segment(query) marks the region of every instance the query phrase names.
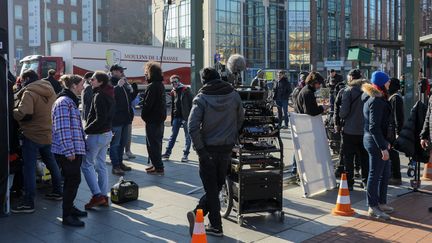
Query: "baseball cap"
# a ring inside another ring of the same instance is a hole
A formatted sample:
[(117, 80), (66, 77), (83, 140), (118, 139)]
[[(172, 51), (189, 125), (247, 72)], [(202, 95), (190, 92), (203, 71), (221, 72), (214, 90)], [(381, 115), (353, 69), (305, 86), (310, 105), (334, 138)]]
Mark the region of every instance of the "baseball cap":
[(128, 69), (124, 67), (122, 67), (122, 66), (118, 64), (115, 64), (110, 67), (110, 72), (115, 71), (113, 70), (117, 70), (122, 71)]

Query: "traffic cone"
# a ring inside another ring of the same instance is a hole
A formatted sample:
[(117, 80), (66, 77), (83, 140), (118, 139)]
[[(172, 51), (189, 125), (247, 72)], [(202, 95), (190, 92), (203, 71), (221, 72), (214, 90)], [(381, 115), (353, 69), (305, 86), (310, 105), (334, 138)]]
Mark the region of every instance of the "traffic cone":
[(192, 240), (191, 238), (191, 243), (207, 243), (206, 235), (205, 230), (204, 222), (204, 218), (202, 209), (198, 209), (196, 213), (196, 218), (193, 231)]
[(430, 162), (426, 164), (425, 165), (422, 178), (421, 179), (421, 180), (430, 181), (432, 180), (432, 162)]
[(332, 211), (333, 216), (334, 215), (341, 216), (353, 216), (356, 212), (351, 208), (351, 204), (350, 199), (346, 173), (342, 173), (341, 178), (340, 186), (337, 199), (336, 206)]

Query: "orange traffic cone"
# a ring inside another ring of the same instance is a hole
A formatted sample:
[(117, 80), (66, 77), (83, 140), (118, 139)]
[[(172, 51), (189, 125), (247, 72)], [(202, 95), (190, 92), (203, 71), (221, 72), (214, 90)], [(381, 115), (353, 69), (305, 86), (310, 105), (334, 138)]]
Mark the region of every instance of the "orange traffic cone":
[(194, 226), (192, 238), (191, 243), (207, 243), (206, 232), (205, 234), (204, 218), (202, 209), (198, 209), (196, 213), (196, 218)]
[(426, 164), (425, 165), (422, 178), (421, 179), (421, 180), (430, 181), (432, 180), (432, 162), (430, 162)]
[(337, 199), (336, 206), (332, 211), (333, 216), (334, 215), (341, 216), (353, 216), (356, 212), (351, 208), (351, 204), (350, 199), (346, 173), (342, 173), (341, 178), (340, 186)]

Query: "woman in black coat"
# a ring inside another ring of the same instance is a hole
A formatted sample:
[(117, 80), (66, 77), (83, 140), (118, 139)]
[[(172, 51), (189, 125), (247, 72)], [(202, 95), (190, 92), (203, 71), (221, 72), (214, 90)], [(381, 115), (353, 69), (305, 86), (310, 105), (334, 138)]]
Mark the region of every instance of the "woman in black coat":
[(364, 135), (363, 142), (369, 156), (369, 175), (367, 185), (367, 200), (369, 208), (368, 212), (369, 216), (384, 219), (391, 219), (387, 213), (391, 213), (395, 210), (387, 205), (387, 190), (390, 173), (390, 160), (389, 152), (391, 145), (387, 138), (391, 112), (391, 107), (388, 101), (388, 89), (390, 84), (388, 75), (383, 72), (377, 71), (372, 74), (371, 84), (363, 84), (362, 89), (364, 93), (362, 97), (364, 104), (363, 108), (364, 120)]

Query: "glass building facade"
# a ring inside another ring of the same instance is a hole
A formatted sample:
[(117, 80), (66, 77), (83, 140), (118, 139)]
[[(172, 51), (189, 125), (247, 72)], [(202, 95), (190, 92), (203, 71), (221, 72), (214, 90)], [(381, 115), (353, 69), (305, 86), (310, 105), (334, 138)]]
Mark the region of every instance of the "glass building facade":
[(191, 32), (190, 15), (190, 0), (182, 0), (177, 2), (179, 4), (174, 4), (169, 6), (168, 17), (166, 26), (166, 47), (188, 48), (192, 47), (191, 46), (191, 37), (190, 30)]
[(310, 64), (310, 26), (311, 22), (310, 17), (310, 0), (292, 0), (288, 2), (288, 20), (289, 42), (289, 54), (290, 70), (309, 70)]
[(222, 62), (223, 61), (227, 60), (231, 54), (240, 53), (241, 41), (241, 13), (240, 4), (241, 4), (239, 0), (217, 0), (216, 5), (216, 53), (220, 54)]

